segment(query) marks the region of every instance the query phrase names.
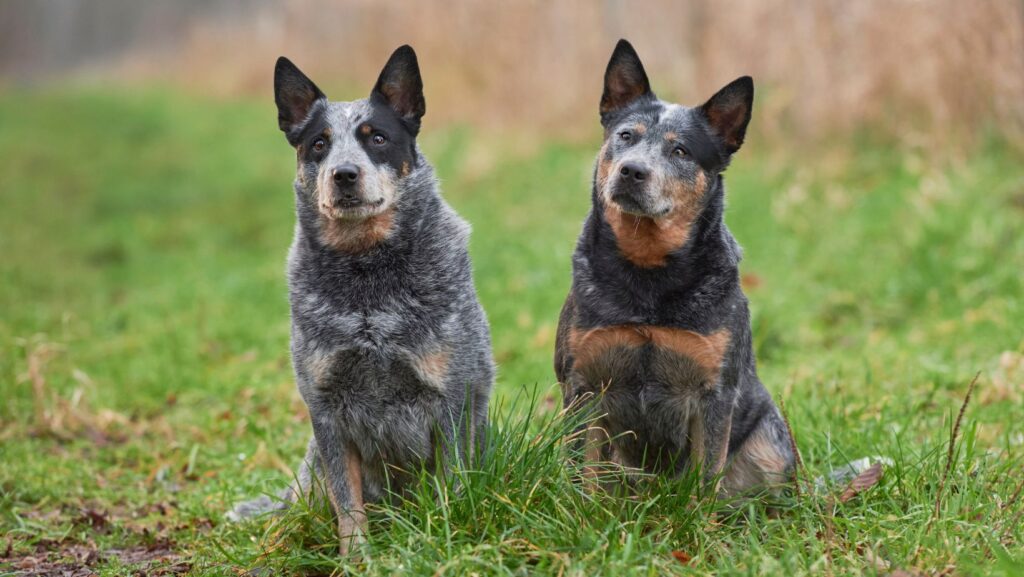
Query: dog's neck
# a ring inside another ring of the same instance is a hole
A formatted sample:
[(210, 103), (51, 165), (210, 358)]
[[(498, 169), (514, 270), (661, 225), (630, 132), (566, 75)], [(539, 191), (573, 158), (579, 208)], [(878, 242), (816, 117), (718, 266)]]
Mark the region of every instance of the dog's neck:
[[(627, 267), (653, 274), (663, 271), (675, 274), (694, 267), (703, 268), (709, 263), (718, 267), (729, 262), (729, 257), (736, 254), (735, 244), (724, 223), (724, 187), (721, 177), (717, 175), (706, 192), (706, 200), (700, 211), (691, 217), (684, 214), (655, 219), (625, 213), (616, 207), (607, 205), (595, 189), (593, 195), (591, 250), (595, 255), (610, 248), (625, 261)], [(739, 262), (737, 257), (732, 264)]]

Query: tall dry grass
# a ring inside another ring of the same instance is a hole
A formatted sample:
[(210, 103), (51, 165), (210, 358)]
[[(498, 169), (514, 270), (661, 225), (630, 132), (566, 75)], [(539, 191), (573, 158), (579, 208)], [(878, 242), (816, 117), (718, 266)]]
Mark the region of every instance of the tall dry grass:
[(628, 37), (641, 53), (658, 93), (686, 103), (697, 103), (737, 75), (753, 74), (759, 90), (757, 129), (763, 135), (819, 141), (868, 127), (915, 147), (971, 144), (989, 127), (1019, 140), (1024, 132), (1024, 4), (1017, 0), (861, 0), (856, 2), (791, 0), (593, 1), (576, 0), (508, 2), (477, 0), (421, 0), (405, 3), (370, 0), (268, 0), (257, 6), (223, 0), (226, 7), (191, 22), (172, 49), (148, 50), (143, 44), (116, 58), (118, 74), (179, 81), (198, 90), (227, 94), (268, 94), (273, 60), (284, 52), (336, 96), (360, 96), (393, 48), (407, 42), (417, 48), (426, 77), (429, 121), (470, 123), (488, 129), (528, 130), (563, 136), (594, 130), (603, 67), (617, 37)]

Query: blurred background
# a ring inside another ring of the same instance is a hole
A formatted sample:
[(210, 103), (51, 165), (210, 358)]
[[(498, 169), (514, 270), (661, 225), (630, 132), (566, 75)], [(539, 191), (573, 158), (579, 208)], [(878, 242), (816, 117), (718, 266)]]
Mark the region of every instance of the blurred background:
[[(294, 153), (277, 128), (271, 88), (274, 59), (286, 54), (335, 100), (364, 97), (393, 48), (409, 42), (420, 56), (428, 108), (419, 142), (442, 180), (444, 197), (474, 226), (471, 249), (479, 294), (491, 322), (499, 374), (493, 411), (507, 413), (517, 395), (537, 393), (537, 411), (561, 407), (551, 363), (557, 317), (571, 279), (570, 256), (589, 206), (593, 161), (602, 140), (597, 109), (606, 61), (620, 36), (634, 42), (659, 96), (695, 106), (740, 74), (753, 75), (757, 88), (751, 131), (726, 174), (729, 226), (746, 251), (741, 271), (753, 314), (753, 334), (761, 378), (786, 407), (812, 472), (834, 459), (929, 446), (971, 377), (980, 372), (971, 445), (1014, 452), (1024, 449), (1024, 274), (1024, 4), (1018, 0), (900, 0), (486, 1), (274, 0), (0, 0), (0, 533), (66, 535), (79, 503), (148, 503), (170, 493), (190, 518), (217, 518), (228, 502), (283, 484), (303, 451), (310, 429), (291, 374), (284, 261), (294, 224)], [(192, 532), (180, 539), (209, 551)]]
[(190, 0), (150, 3), (127, 0), (7, 0), (0, 5), (0, 75), (8, 85), (37, 84), (64, 80), (167, 85), (220, 98), (268, 97), (273, 60), (284, 53), (338, 97), (354, 97), (379, 70), (379, 61), (398, 45), (409, 42), (419, 51), (427, 84), (431, 126), (460, 122), (491, 131), (524, 130), (550, 136), (577, 135), (591, 129), (600, 75), (615, 39), (626, 36), (635, 44), (662, 96), (695, 104), (738, 75), (753, 74), (759, 90), (757, 129), (789, 143), (796, 139), (822, 139), (869, 128), (919, 148), (976, 143), (979, 131), (995, 127), (1019, 140), (1024, 116), (1024, 9), (1017, 0), (982, 0), (968, 3), (951, 0), (869, 0), (861, 2), (783, 0), (669, 1), (584, 0), (504, 2), (428, 0), (410, 3), (349, 0), (318, 2), (299, 0)]

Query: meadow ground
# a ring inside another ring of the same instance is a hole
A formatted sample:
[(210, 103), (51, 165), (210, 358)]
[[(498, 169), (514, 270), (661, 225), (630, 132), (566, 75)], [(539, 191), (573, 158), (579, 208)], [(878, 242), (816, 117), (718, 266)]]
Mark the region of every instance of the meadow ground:
[[(0, 573), (90, 568), (101, 574), (239, 574), (246, 568), (267, 567), (265, 574), (475, 574), (485, 575), (838, 574), (1022, 574), (1024, 426), (1024, 161), (997, 141), (935, 169), (922, 154), (871, 144), (781, 154), (753, 137), (728, 171), (728, 224), (747, 252), (742, 266), (762, 379), (787, 410), (806, 466), (805, 481), (857, 457), (879, 455), (893, 459), (879, 484), (844, 502), (832, 499), (843, 487), (779, 498), (772, 514), (759, 504), (731, 508), (702, 495), (687, 481), (647, 480), (629, 497), (587, 493), (574, 483), (562, 455), (563, 420), (550, 362), (557, 314), (568, 286), (572, 248), (589, 203), (589, 178), (597, 142), (541, 145), (531, 152), (510, 152), (466, 130), (425, 128), (422, 145), (442, 179), (446, 198), (475, 226), (471, 246), (478, 289), (490, 318), (500, 374), (493, 406), (495, 444), (485, 464), (460, 472), (460, 490), (425, 479), (408, 502), (371, 511), (371, 532), (362, 559), (338, 560), (330, 521), (323, 511), (295, 511), (282, 518), (232, 526), (221, 521), (231, 503), (286, 484), (309, 436), (308, 418), (293, 385), (288, 355), (288, 318), (283, 269), (292, 229), (292, 153), (276, 129), (271, 103), (225, 103), (157, 93), (70, 92), (0, 94)], [(972, 376), (981, 372), (949, 464), (946, 456), (953, 422)]]

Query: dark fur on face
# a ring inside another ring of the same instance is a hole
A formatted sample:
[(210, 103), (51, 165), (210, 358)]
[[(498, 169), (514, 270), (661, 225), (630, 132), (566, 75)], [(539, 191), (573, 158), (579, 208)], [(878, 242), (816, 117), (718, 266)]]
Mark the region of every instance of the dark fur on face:
[(735, 80), (698, 108), (663, 102), (654, 95), (639, 58), (628, 41), (618, 43), (607, 67), (600, 107), (604, 138), (595, 169), (591, 209), (573, 257), (573, 285), (561, 315), (554, 361), (566, 406), (576, 406), (581, 398), (596, 396), (601, 417), (588, 438), (626, 466), (658, 471), (681, 471), (684, 467), (699, 468), (709, 480), (724, 472), (723, 487), (729, 494), (784, 481), (792, 467), (793, 457), (786, 428), (770, 396), (757, 377), (751, 343), (747, 301), (740, 288), (738, 270), (741, 251), (723, 221), (724, 187), (721, 175), (743, 143), (753, 101), (753, 82), (748, 76)]

